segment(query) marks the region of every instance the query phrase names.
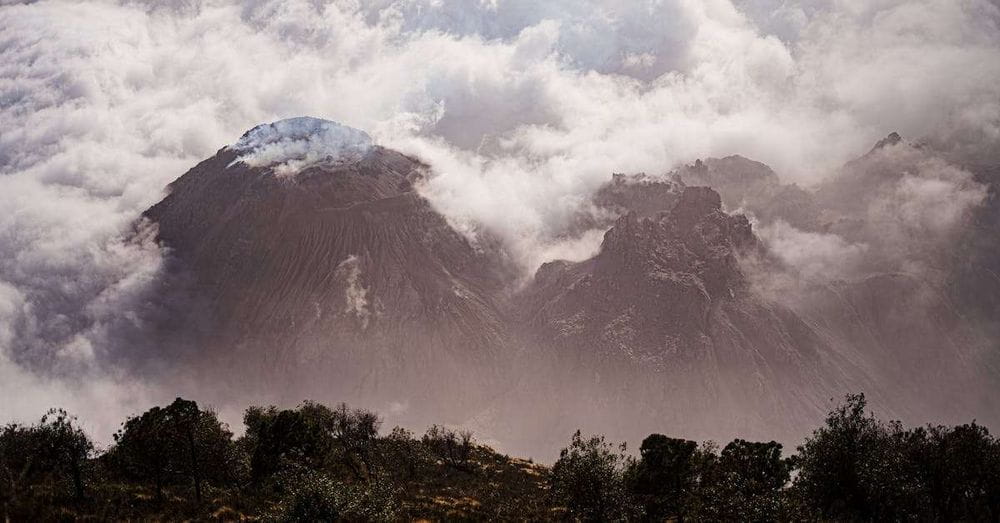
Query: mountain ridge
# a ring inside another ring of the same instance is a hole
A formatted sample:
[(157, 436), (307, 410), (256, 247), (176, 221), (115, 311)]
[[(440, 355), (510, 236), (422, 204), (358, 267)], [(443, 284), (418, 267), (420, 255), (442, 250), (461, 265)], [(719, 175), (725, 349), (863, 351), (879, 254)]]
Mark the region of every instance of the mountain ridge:
[[(592, 198), (602, 217), (582, 220), (578, 227), (607, 227), (599, 252), (585, 261), (548, 261), (525, 283), (488, 230), (474, 246), (416, 188), (431, 170), (420, 161), (362, 139), (342, 157), (303, 152), (313, 138), (295, 133), (304, 126), (358, 138), (358, 134), (308, 119), (288, 132), (258, 142), (281, 147), (264, 164), (243, 161), (247, 148), (225, 147), (171, 184), (169, 195), (143, 215), (158, 226), (158, 238), (170, 256), (169, 283), (190, 305), (160, 324), (161, 344), (203, 368), (197, 380), (218, 382), (217, 397), (232, 400), (254, 394), (291, 404), (305, 396), (377, 407), (408, 423), (428, 418), (474, 426), (513, 447), (531, 451), (552, 446), (572, 420), (589, 419), (593, 429), (620, 439), (674, 425), (693, 438), (724, 439), (733, 435), (796, 438), (826, 412), (829, 398), (864, 390), (885, 413), (910, 417), (946, 411), (948, 402), (963, 402), (962, 414), (983, 405), (974, 395), (982, 380), (974, 369), (947, 361), (947, 353), (977, 359), (983, 337), (942, 294), (932, 302), (930, 315), (908, 314), (906, 307), (927, 294), (923, 280), (894, 279), (796, 283), (788, 289), (762, 287), (764, 281), (799, 281), (784, 258), (758, 236), (757, 227), (785, 220), (801, 234), (823, 235), (840, 230), (828, 194), (785, 185), (768, 166), (739, 156), (701, 160), (663, 177), (615, 174)], [(913, 371), (933, 353), (933, 343), (980, 339), (969, 351), (940, 353), (937, 368), (962, 385), (943, 388), (931, 373)], [(901, 319), (882, 318), (872, 309), (858, 320), (868, 282), (884, 282), (882, 296)], [(874, 338), (857, 333), (896, 330), (923, 321), (918, 337)], [(898, 340), (914, 340), (923, 356), (895, 370), (905, 353)], [(876, 161), (906, 144), (888, 141), (858, 161)], [(894, 387), (906, 391), (906, 398), (892, 398)], [(731, 214), (724, 209), (745, 209), (752, 215)], [(526, 403), (533, 412), (513, 415)]]

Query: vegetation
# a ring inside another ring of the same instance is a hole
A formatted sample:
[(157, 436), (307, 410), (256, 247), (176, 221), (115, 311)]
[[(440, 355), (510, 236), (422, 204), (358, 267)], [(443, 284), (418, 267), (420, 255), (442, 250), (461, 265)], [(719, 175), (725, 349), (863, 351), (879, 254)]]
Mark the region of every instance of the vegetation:
[(370, 411), (306, 402), (296, 408), (250, 407), (244, 415), (246, 434), (236, 439), (214, 413), (182, 398), (124, 421), (111, 446), (99, 453), (71, 415), (59, 409), (48, 412), (34, 425), (11, 424), (0, 429), (0, 507), (4, 520), (221, 520), (303, 521), (502, 520), (669, 521), (1000, 521), (1000, 442), (977, 424), (907, 428), (896, 422), (884, 423), (867, 412), (864, 396), (847, 396), (792, 456), (783, 455), (780, 443), (735, 440), (723, 447), (655, 434), (646, 437), (635, 456), (599, 436), (584, 437), (578, 430), (551, 468), (503, 455), (475, 442), (471, 433), (433, 425), (421, 438), (400, 426), (381, 436), (381, 419)]

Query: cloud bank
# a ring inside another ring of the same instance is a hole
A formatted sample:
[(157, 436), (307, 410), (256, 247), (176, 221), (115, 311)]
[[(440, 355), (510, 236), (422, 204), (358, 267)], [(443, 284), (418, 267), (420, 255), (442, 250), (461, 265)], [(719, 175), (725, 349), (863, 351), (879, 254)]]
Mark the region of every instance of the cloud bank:
[[(737, 153), (768, 163), (787, 180), (811, 186), (892, 129), (958, 158), (995, 162), (1000, 137), (1000, 7), (988, 0), (714, 0), (558, 1), (500, 0), (278, 0), (92, 1), (44, 0), (0, 6), (0, 315), (0, 418), (18, 418), (41, 410), (20, 396), (73, 406), (73, 398), (100, 398), (78, 402), (81, 415), (131, 408), (143, 387), (117, 375), (105, 354), (154, 302), (146, 285), (159, 271), (163, 254), (148, 241), (130, 241), (138, 214), (161, 197), (165, 184), (258, 124), (306, 114), (367, 130), (376, 143), (414, 154), (431, 165), (435, 175), (422, 190), (455, 223), (476, 222), (504, 236), (526, 269), (557, 253), (585, 257), (601, 236), (592, 232), (583, 243), (561, 236), (590, 192), (615, 172), (661, 173), (693, 158)], [(917, 207), (886, 210), (932, 220), (924, 205), (934, 210), (947, 188), (917, 178), (897, 185)]]

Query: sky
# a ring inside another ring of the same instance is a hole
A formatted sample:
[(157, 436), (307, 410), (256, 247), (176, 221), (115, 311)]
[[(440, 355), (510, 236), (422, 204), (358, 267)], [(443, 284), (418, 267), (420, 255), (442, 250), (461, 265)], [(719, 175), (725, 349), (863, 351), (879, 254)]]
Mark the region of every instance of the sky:
[[(1000, 150), (1000, 6), (996, 0), (370, 0), (157, 0), (0, 2), (0, 420), (32, 420), (56, 404), (78, 413), (98, 436), (109, 434), (125, 414), (147, 406), (157, 391), (101, 363), (100, 354), (116, 343), (117, 325), (139, 323), (164, 257), (148, 225), (137, 221), (140, 213), (163, 197), (166, 184), (259, 124), (303, 115), (327, 119), (367, 132), (375, 143), (417, 156), (432, 168), (424, 195), (460, 230), (483, 226), (502, 236), (527, 271), (551, 257), (586, 257), (601, 237), (564, 238), (564, 229), (595, 189), (615, 172), (662, 173), (697, 158), (738, 154), (769, 164), (784, 181), (813, 187), (892, 130), (964, 162), (994, 162)], [(784, 229), (769, 232), (776, 245), (803, 239)], [(903, 189), (933, 195), (934, 187), (919, 185)]]

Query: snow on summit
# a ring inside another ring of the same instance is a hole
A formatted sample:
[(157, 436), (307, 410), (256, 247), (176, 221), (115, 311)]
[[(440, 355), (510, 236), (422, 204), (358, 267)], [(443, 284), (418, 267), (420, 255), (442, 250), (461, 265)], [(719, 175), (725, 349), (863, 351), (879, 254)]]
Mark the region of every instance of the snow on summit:
[(246, 133), (230, 148), (242, 153), (233, 163), (242, 162), (252, 167), (272, 166), (278, 175), (290, 175), (308, 166), (318, 163), (346, 164), (360, 160), (374, 147), (371, 137), (363, 131), (331, 121), (312, 117), (297, 117), (257, 126)]

